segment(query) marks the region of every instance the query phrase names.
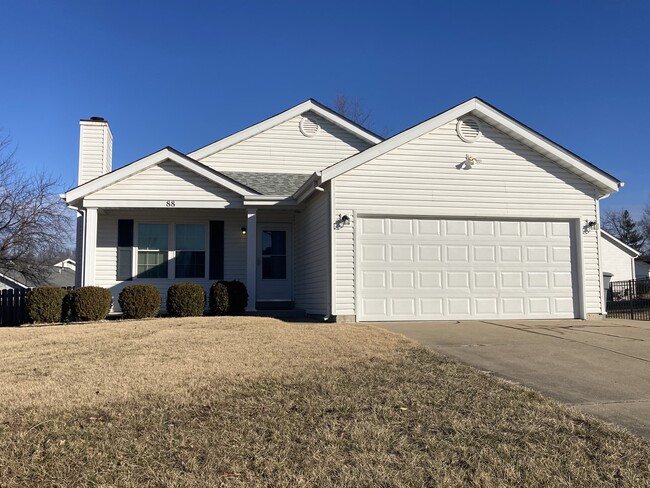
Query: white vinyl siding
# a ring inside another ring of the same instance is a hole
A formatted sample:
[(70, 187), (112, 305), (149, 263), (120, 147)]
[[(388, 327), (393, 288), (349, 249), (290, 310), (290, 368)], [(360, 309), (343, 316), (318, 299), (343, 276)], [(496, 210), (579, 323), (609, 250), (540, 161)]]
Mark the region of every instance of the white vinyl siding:
[(304, 309), (308, 314), (325, 315), (330, 311), (328, 306), (330, 281), (330, 243), (329, 194), (324, 192), (315, 192), (313, 196), (305, 202), (305, 208), (295, 217), (295, 247), (294, 251), (295, 261), (295, 276), (294, 283), (296, 308)]
[(107, 123), (100, 123), (94, 122), (80, 121), (80, 147), (79, 170), (78, 176), (80, 185), (111, 171), (112, 167), (112, 135)]
[(114, 298), (113, 309), (119, 312), (118, 295), (123, 288), (131, 284), (152, 284), (158, 287), (162, 297), (162, 305), (164, 310), (167, 289), (176, 282), (189, 281), (201, 284), (208, 291), (212, 281), (207, 278), (167, 279), (134, 279), (130, 281), (117, 281), (117, 219), (134, 219), (136, 227), (139, 223), (164, 223), (173, 228), (175, 223), (202, 224), (207, 228), (210, 220), (224, 220), (224, 279), (229, 280), (236, 279), (246, 283), (246, 237), (241, 235), (241, 228), (247, 222), (244, 210), (170, 209), (125, 209), (123, 210), (108, 210), (98, 215), (98, 232), (96, 258), (97, 265), (95, 283), (110, 290)]
[(299, 124), (303, 116), (298, 116), (228, 148), (200, 160), (203, 163), (219, 171), (266, 172), (304, 174), (311, 174), (368, 148), (370, 144), (360, 139), (343, 129), (315, 114), (309, 112), (309, 117), (320, 124), (320, 131), (314, 137), (306, 137), (300, 130)]
[(90, 206), (95, 201), (123, 201), (156, 202), (163, 207), (167, 201), (174, 200), (177, 207), (182, 206), (182, 202), (186, 202), (190, 205), (195, 202), (211, 202), (217, 207), (241, 205), (241, 197), (233, 192), (214, 183), (188, 169), (173, 162), (168, 161), (147, 169), (126, 179), (101, 190), (84, 199), (84, 203)]
[(602, 273), (612, 273), (611, 281), (618, 281), (631, 280), (635, 279), (635, 259), (627, 252), (612, 242), (605, 236), (601, 236), (601, 247)]
[[(574, 221), (597, 220), (596, 190), (589, 183), (486, 123), (481, 121), (482, 135), (478, 141), (470, 144), (462, 142), (456, 132), (456, 120), (403, 145), (336, 178), (335, 214), (349, 214), (351, 223), (336, 231), (336, 315), (352, 315), (356, 313), (354, 264), (356, 215), (387, 215), (479, 218), (498, 219), (558, 219)], [(587, 313), (601, 313), (601, 290), (598, 257), (597, 232), (581, 234), (582, 250), (578, 249), (579, 268), (583, 270)], [(467, 153), (482, 161), (470, 169), (462, 169)]]

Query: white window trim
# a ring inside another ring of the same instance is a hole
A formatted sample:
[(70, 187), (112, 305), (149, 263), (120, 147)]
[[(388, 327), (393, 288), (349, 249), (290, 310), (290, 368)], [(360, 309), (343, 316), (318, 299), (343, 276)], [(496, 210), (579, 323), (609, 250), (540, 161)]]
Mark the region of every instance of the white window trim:
[[(168, 221), (166, 222), (145, 220), (141, 221), (134, 219), (134, 240), (132, 262), (132, 281), (150, 282), (158, 280), (209, 280), (209, 263), (210, 259), (209, 244), (209, 220), (204, 220), (197, 222), (186, 222)], [(166, 278), (142, 278), (138, 276), (139, 231), (139, 224), (167, 225), (168, 239), (167, 261), (168, 271)], [(191, 278), (176, 278), (175, 274), (176, 240), (176, 226), (179, 224), (188, 224), (203, 225), (204, 229), (204, 250), (205, 254), (204, 273), (203, 277)], [(224, 247), (225, 245), (225, 235), (224, 237)]]

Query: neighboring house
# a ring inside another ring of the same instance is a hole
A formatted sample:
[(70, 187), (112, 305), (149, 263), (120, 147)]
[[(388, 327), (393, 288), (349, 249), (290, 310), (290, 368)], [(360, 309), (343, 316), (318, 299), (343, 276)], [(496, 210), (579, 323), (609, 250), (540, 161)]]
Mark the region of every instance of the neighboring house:
[(635, 277), (639, 279), (646, 279), (650, 278), (650, 261), (646, 260), (636, 259), (635, 262)]
[(78, 284), (104, 286), (116, 294), (129, 283), (152, 283), (164, 294), (171, 284), (181, 281), (200, 282), (205, 288), (218, 279), (240, 279), (249, 287), (249, 309), (283, 306), (300, 308), (310, 313), (347, 321), (527, 318), (583, 318), (605, 314), (598, 226), (599, 200), (621, 188), (623, 183), (483, 101), (476, 97), (385, 140), (311, 100), (186, 155), (168, 147), (111, 172), (112, 136), (108, 123), (100, 118), (81, 120), (79, 186), (64, 194), (67, 204), (78, 211)]
[(0, 290), (7, 289), (25, 289), (40, 286), (71, 287), (75, 285), (75, 261), (70, 258), (49, 267), (41, 280), (36, 281), (15, 270), (0, 270)]
[(636, 259), (641, 253), (627, 245), (612, 235), (601, 229), (601, 254), (603, 281), (603, 286), (605, 290), (609, 290), (610, 281), (625, 281), (636, 279), (635, 268), (635, 263)]

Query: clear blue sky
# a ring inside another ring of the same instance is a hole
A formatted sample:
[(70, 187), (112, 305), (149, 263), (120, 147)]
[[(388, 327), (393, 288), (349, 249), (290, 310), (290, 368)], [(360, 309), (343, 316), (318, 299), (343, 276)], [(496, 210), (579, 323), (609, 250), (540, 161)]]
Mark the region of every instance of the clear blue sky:
[(359, 98), (373, 113), (372, 129), (393, 134), (475, 95), (482, 98), (627, 183), (623, 191), (603, 201), (603, 207), (626, 207), (636, 216), (648, 199), (650, 187), (650, 1), (550, 1), (304, 2), (202, 2), (33, 1), (1, 2), (2, 50), (0, 85), (0, 125), (18, 147), (17, 159), (29, 170), (45, 169), (60, 176), (68, 188), (77, 182), (78, 119), (100, 114), (110, 122), (114, 137), (114, 167), (119, 167), (169, 144), (186, 153), (312, 97), (330, 106), (338, 93)]

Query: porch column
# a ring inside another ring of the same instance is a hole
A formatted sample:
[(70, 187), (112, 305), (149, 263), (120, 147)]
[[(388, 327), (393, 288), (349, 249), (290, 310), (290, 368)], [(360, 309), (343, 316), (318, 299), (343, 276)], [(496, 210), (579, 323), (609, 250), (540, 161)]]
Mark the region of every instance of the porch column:
[(247, 311), (256, 311), (256, 286), (257, 264), (257, 209), (249, 209), (247, 211), (247, 220), (246, 224), (247, 232), (247, 286), (249, 299)]
[(97, 208), (87, 208), (85, 212), (84, 227), (83, 271), (82, 280), (82, 286), (95, 286), (96, 252), (97, 236)]

